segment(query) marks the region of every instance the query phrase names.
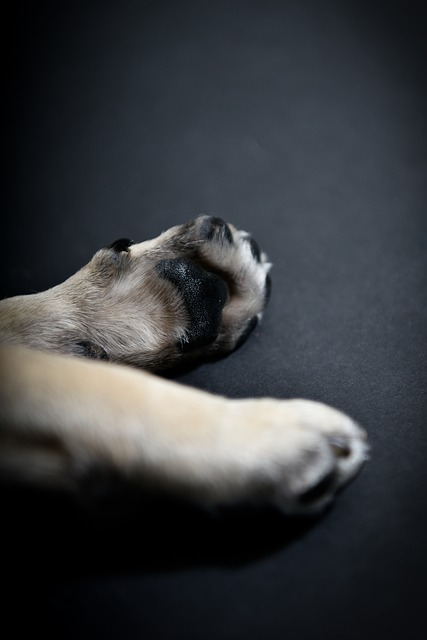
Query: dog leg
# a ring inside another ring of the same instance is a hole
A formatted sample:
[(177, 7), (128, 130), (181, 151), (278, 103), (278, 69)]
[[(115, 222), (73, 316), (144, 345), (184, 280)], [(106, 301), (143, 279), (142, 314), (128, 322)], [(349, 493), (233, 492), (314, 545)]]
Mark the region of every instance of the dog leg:
[(0, 384), (0, 470), (10, 475), (17, 460), (17, 471), (26, 473), (34, 481), (78, 488), (87, 473), (109, 468), (132, 480), (157, 490), (173, 492), (206, 505), (244, 503), (274, 504), (287, 513), (315, 513), (330, 502), (337, 490), (357, 473), (366, 457), (367, 448), (365, 433), (348, 417), (321, 404), (302, 400), (281, 401), (271, 399), (249, 400), (230, 400), (186, 387), (130, 368), (64, 356), (44, 354), (24, 348), (3, 347), (1, 351)]

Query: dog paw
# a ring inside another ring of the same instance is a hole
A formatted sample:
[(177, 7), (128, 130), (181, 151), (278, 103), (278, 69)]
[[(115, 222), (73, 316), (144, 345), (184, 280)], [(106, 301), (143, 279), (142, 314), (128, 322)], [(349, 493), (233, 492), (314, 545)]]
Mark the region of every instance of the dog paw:
[[(234, 401), (233, 422), (239, 421), (242, 427), (236, 430), (229, 445), (234, 452), (238, 448), (237, 460), (233, 462), (233, 484), (238, 477), (239, 492), (244, 487), (252, 501), (274, 505), (287, 514), (297, 515), (316, 514), (330, 504), (337, 492), (356, 476), (368, 457), (368, 447), (366, 432), (346, 415), (321, 403), (304, 400), (291, 400), (285, 401), (263, 399)], [(239, 478), (236, 471), (239, 467), (246, 479)], [(242, 441), (238, 446), (237, 439)]]
[[(103, 316), (109, 318), (109, 323), (95, 325), (103, 328), (102, 340), (90, 340), (100, 345), (110, 359), (158, 370), (190, 359), (214, 357), (231, 351), (241, 344), (260, 320), (269, 295), (270, 285), (269, 271), (271, 266), (256, 242), (247, 232), (241, 231), (217, 217), (203, 215), (187, 223), (171, 228), (153, 240), (136, 244), (121, 240), (98, 253), (104, 262), (113, 256), (118, 262), (118, 276), (108, 285), (108, 312)], [(98, 274), (106, 269), (98, 263), (95, 256), (93, 263)], [(98, 318), (102, 308), (99, 302)]]

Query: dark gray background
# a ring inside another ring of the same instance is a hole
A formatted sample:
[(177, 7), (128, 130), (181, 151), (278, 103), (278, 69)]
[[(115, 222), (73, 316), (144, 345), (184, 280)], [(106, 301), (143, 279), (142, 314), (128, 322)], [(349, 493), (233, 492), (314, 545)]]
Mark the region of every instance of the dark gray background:
[(307, 397), (327, 402), (351, 414), (368, 429), (372, 446), (371, 461), (325, 517), (313, 522), (289, 522), (273, 513), (209, 517), (179, 508), (142, 508), (120, 518), (77, 514), (62, 501), (47, 505), (37, 499), (13, 500), (2, 528), (10, 533), (6, 550), (12, 565), (9, 577), (13, 623), (62, 638), (261, 638), (276, 639), (418, 637), (425, 617), (427, 515), (426, 510), (426, 239), (427, 233), (426, 16), (423, 2), (218, 1), (206, 2), (17, 2), (9, 19), (10, 48), (6, 125), (7, 233), (3, 235), (3, 295), (33, 292), (58, 283), (84, 264), (97, 248), (125, 235), (139, 241), (203, 212), (219, 215), (252, 232), (274, 263), (272, 298), (263, 323), (239, 351), (219, 363), (202, 366), (180, 377), (184, 383), (231, 396)]

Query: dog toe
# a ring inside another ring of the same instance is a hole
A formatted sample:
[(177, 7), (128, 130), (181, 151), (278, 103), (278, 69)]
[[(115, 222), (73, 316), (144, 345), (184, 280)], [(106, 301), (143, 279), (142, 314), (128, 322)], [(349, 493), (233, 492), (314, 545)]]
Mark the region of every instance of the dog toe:
[(230, 228), (226, 222), (222, 218), (213, 216), (206, 215), (199, 218), (199, 231), (202, 238), (207, 241), (213, 241), (220, 242), (231, 245), (233, 244), (233, 236)]

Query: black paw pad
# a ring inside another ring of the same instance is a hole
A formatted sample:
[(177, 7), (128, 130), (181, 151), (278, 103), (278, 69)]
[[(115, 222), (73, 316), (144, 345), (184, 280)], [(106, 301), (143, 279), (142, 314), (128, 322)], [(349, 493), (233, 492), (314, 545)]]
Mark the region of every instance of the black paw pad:
[(186, 329), (186, 339), (180, 346), (185, 351), (213, 343), (219, 334), (222, 317), (222, 310), (228, 298), (228, 290), (224, 281), (218, 275), (205, 271), (190, 261), (182, 258), (175, 259), (164, 259), (157, 264), (156, 269), (159, 275), (174, 284), (181, 294), (189, 317), (189, 323)]

